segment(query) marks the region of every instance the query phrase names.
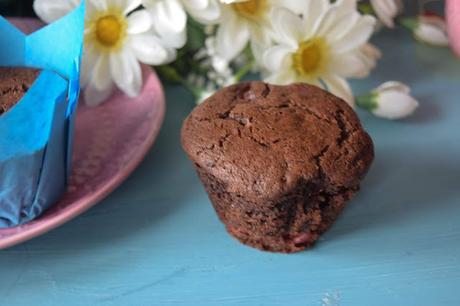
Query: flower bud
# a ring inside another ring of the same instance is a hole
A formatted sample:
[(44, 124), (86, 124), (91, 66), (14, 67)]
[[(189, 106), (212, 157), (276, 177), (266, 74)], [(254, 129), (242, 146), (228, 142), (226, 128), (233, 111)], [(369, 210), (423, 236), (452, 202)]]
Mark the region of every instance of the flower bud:
[(357, 97), (357, 105), (369, 111), (379, 117), (392, 120), (404, 118), (412, 114), (418, 106), (419, 104), (410, 94), (410, 88), (402, 83), (394, 81), (390, 81), (384, 83), (369, 93), (368, 94)]

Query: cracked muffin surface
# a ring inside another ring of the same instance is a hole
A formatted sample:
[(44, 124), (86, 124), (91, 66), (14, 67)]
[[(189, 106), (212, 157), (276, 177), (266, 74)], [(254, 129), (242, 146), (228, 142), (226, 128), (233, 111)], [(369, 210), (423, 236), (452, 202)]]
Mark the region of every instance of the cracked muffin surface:
[(4, 68), (0, 67), (0, 116), (14, 106), (24, 95), (31, 86), (39, 74), (38, 70), (27, 68)]
[(370, 137), (363, 129), (354, 111), (342, 100), (314, 86), (303, 84), (295, 84), (288, 86), (276, 86), (258, 82), (251, 82), (231, 86), (223, 89), (195, 108), (184, 123), (182, 131), (182, 143), (185, 151), (193, 162), (219, 216), (231, 234), (244, 243), (264, 250), (284, 252), (295, 252), (311, 246), (336, 218), (346, 203), (357, 190), (373, 159), (373, 146)]

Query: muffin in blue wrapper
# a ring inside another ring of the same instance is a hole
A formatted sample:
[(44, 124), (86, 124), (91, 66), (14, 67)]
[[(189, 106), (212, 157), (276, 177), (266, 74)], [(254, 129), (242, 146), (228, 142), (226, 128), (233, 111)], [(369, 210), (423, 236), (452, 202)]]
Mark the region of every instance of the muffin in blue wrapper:
[(80, 89), (79, 78), (83, 40), (85, 4), (83, 0), (81, 5), (65, 17), (27, 36), (18, 30), (5, 19), (0, 16), (0, 67), (28, 67), (42, 70), (38, 77), (30, 88), (16, 105), (0, 117), (0, 228), (16, 226), (32, 220), (57, 201), (65, 191), (70, 173), (74, 119)]

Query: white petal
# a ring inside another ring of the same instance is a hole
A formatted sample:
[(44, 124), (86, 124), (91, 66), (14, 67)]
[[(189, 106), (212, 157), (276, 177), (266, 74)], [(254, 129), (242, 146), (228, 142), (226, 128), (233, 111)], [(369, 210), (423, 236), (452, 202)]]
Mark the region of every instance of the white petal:
[(172, 48), (166, 48), (167, 54), (167, 58), (165, 60), (165, 64), (173, 62), (177, 57), (177, 53), (176, 49)]
[(138, 96), (141, 92), (143, 84), (143, 80), (141, 66), (134, 56), (132, 59), (132, 63), (131, 64), (134, 71), (134, 80), (132, 86), (132, 92), (130, 96), (133, 97)]
[(376, 21), (374, 17), (368, 16), (364, 16), (359, 19), (353, 27), (347, 34), (342, 36), (338, 41), (334, 43), (335, 52), (340, 53), (346, 52), (356, 48), (360, 47), (368, 41), (373, 32)]
[(100, 11), (105, 11), (108, 9), (108, 5), (107, 0), (88, 0), (88, 7), (92, 7), (92, 8), (97, 10)]
[(393, 28), (394, 24), (393, 20), (397, 14), (399, 10), (398, 4), (393, 0), (370, 0), (371, 3), (376, 14), (381, 21), (388, 27)]
[(329, 11), (330, 7), (329, 1), (324, 1), (310, 0), (305, 3), (305, 10), (302, 14), (305, 21), (305, 39), (309, 39), (312, 35), (316, 34), (323, 21), (326, 16), (328, 11)]
[(99, 55), (99, 57), (95, 63), (93, 73), (91, 80), (91, 86), (98, 90), (102, 91), (107, 89), (112, 83), (112, 81), (108, 56), (104, 55)]
[(110, 68), (112, 77), (116, 85), (120, 88), (126, 84), (132, 83), (134, 79), (133, 72), (130, 65), (131, 62), (129, 58), (131, 55), (129, 49), (125, 47), (124, 49), (117, 53), (110, 54)]
[(285, 67), (285, 64), (286, 58), (292, 54), (292, 49), (288, 47), (279, 45), (271, 48), (264, 52), (262, 60), (263, 66), (270, 71), (275, 72), (279, 71), (282, 67)]
[(138, 62), (130, 48), (126, 47), (118, 53), (110, 54), (110, 66), (112, 77), (116, 85), (125, 93), (131, 97), (137, 96), (140, 92), (141, 87), (142, 83), (142, 76), (140, 66)]
[(222, 23), (218, 29), (216, 36), (217, 42), (217, 51), (220, 56), (229, 61), (235, 58), (239, 54), (240, 54), (249, 42), (250, 34), (248, 26), (246, 22), (235, 17), (236, 16), (231, 16), (226, 22)]
[(110, 86), (103, 90), (99, 90), (93, 87), (94, 86), (89, 86), (83, 91), (85, 104), (89, 106), (96, 106), (107, 100), (111, 95), (113, 91), (114, 87), (113, 88), (113, 84), (111, 81)]
[(377, 64), (377, 61), (382, 57), (382, 53), (381, 52), (377, 47), (370, 43), (367, 43), (362, 46), (359, 50), (360, 57), (362, 61), (366, 64), (369, 69), (371, 70), (375, 68)]
[(273, 32), (270, 26), (248, 26), (251, 35), (250, 40), (254, 40), (259, 44), (268, 47), (273, 44), (272, 43)]
[(347, 33), (351, 28), (355, 26), (360, 16), (356, 9), (356, 0), (344, 0), (337, 2), (328, 10), (323, 19), (318, 29), (317, 34), (319, 36), (328, 36), (330, 40), (335, 40), (341, 37)]
[(332, 53), (331, 60), (329, 65), (329, 69), (331, 73), (335, 73), (343, 77), (348, 78), (363, 78), (367, 77), (370, 73), (372, 69), (376, 68), (377, 61), (381, 56), (381, 52), (376, 47), (369, 43), (367, 43), (357, 50), (353, 50), (342, 54), (338, 54)]
[(377, 116), (393, 120), (398, 119), (404, 118), (413, 113), (419, 104), (414, 98), (409, 95), (400, 92), (392, 91), (385, 91), (379, 95), (377, 99), (378, 103), (378, 107), (371, 112)]
[(288, 69), (284, 69), (286, 70), (279, 71), (272, 74), (268, 76), (264, 79), (264, 81), (271, 84), (280, 85), (287, 85), (297, 82), (295, 73), (292, 70)]
[(227, 75), (230, 68), (229, 67), (229, 62), (224, 59), (217, 56), (213, 56), (211, 60), (211, 64), (213, 68), (214, 71), (219, 75)]
[(304, 26), (301, 18), (288, 9), (282, 8), (277, 8), (272, 11), (271, 16), (272, 23), (275, 30), (278, 35), (276, 36), (277, 41), (295, 47), (299, 44), (297, 43), (302, 40), (305, 34), (303, 30)]
[(432, 24), (424, 23), (420, 23), (418, 28), (414, 32), (415, 38), (420, 41), (429, 44), (436, 46), (440, 46), (441, 47), (449, 45), (449, 40), (446, 32), (442, 29)]
[(344, 100), (352, 107), (354, 107), (354, 97), (351, 88), (346, 80), (336, 75), (331, 74), (326, 76), (322, 77), (322, 79), (326, 84), (328, 91), (332, 93), (340, 98)]
[(157, 65), (164, 64), (168, 58), (168, 54), (165, 48), (159, 43), (158, 38), (152, 35), (148, 34), (138, 34), (136, 35), (132, 35), (130, 39), (130, 44), (137, 59), (142, 62), (151, 65)]
[(35, 0), (33, 4), (34, 11), (40, 19), (47, 23), (50, 23), (64, 16), (76, 7), (76, 3), (66, 0)]
[(375, 89), (377, 92), (390, 91), (398, 91), (402, 93), (409, 94), (410, 94), (410, 87), (398, 81), (387, 81)]
[(347, 78), (363, 78), (368, 76), (370, 72), (370, 68), (365, 61), (363, 61), (361, 57), (359, 52), (354, 51), (343, 54), (335, 55), (333, 56), (329, 65), (330, 69), (341, 76)]
[(425, 23), (428, 24), (435, 26), (435, 27), (441, 29), (439, 30), (446, 31), (447, 29), (447, 27), (445, 19), (439, 16), (419, 16), (418, 18), (420, 23), (425, 24)]
[(183, 0), (185, 6), (187, 10), (193, 18), (200, 22), (204, 24), (211, 24), (216, 22), (220, 18), (221, 14), (221, 6), (217, 0)]
[(242, 2), (248, 1), (246, 0), (220, 0), (222, 3), (227, 4)]
[(149, 1), (148, 10), (152, 16), (153, 28), (155, 32), (161, 39), (162, 43), (165, 47), (180, 48), (184, 46), (186, 42), (186, 23), (187, 17), (181, 4), (176, 0), (171, 0), (171, 2), (162, 0), (154, 2)]
[(198, 10), (202, 10), (206, 8), (208, 6), (209, 2), (208, 0), (183, 0), (184, 5), (187, 6), (196, 8)]
[(148, 10), (152, 15), (152, 19), (154, 26), (157, 33), (165, 33), (165, 35), (176, 33), (176, 34), (185, 31), (187, 17), (182, 5), (179, 0), (160, 0), (154, 2), (148, 6)]
[(83, 53), (82, 60), (81, 79), (81, 83), (83, 87), (85, 87), (91, 79), (95, 64), (98, 59), (99, 54), (95, 52), (89, 46), (85, 46)]
[(128, 26), (127, 31), (130, 34), (135, 34), (142, 33), (147, 31), (151, 28), (152, 24), (151, 14), (150, 14), (145, 10), (141, 10), (134, 12), (127, 17)]
[(131, 59), (131, 66), (134, 72), (134, 79), (131, 88), (132, 89), (128, 91), (128, 95), (132, 97), (138, 96), (141, 92), (143, 84), (143, 80), (141, 66), (136, 58), (133, 56)]
[(356, 10), (357, 6), (357, 0), (337, 0), (334, 4), (334, 6), (339, 7), (343, 10)]
[(259, 35), (253, 35), (253, 39), (250, 40), (250, 45), (252, 53), (256, 62), (257, 66), (262, 66), (263, 56), (264, 52), (271, 46), (271, 41), (269, 36), (264, 37), (266, 38), (260, 39), (255, 38)]
[[(162, 45), (166, 47), (175, 48), (179, 49), (180, 48), (184, 46), (187, 40), (186, 30), (184, 28), (184, 31), (177, 33), (168, 33), (164, 32), (158, 35), (159, 40), (160, 40)], [(157, 33), (156, 30), (155, 33)]]
[(351, 30), (356, 24), (360, 18), (360, 14), (354, 11), (344, 15), (340, 16), (334, 17), (335, 21), (331, 24), (329, 28), (323, 35), (327, 36), (329, 40), (333, 40), (335, 41), (339, 40)]
[(122, 9), (124, 14), (127, 14), (131, 12), (137, 8), (142, 4), (142, 0), (110, 0), (115, 3), (113, 3)]
[(313, 0), (305, 0), (301, 1), (297, 0), (272, 0), (273, 5), (276, 7), (281, 7), (286, 8), (298, 15), (306, 15), (306, 13), (309, 13), (308, 8), (310, 7), (310, 3), (316, 1), (319, 3), (321, 1)]

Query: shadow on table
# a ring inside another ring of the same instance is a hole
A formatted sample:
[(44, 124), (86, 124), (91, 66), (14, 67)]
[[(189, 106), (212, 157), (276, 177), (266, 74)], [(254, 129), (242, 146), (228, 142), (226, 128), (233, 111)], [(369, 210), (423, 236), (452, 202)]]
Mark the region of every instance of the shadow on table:
[[(460, 164), (459, 159), (460, 151), (457, 156), (451, 152), (449, 156), (443, 154), (449, 149), (438, 148), (439, 154), (432, 152), (416, 152), (412, 149), (405, 155), (397, 155), (401, 150), (389, 150), (379, 153), (370, 172), (362, 185), (361, 191), (347, 208), (339, 223), (327, 235), (327, 239), (334, 239), (360, 231), (371, 231), (377, 228), (390, 228), (412, 220), (421, 216), (426, 216), (436, 212), (436, 216), (443, 214), (446, 218), (459, 211), (460, 191)], [(441, 227), (443, 220), (439, 220)]]
[(182, 98), (187, 94), (182, 89), (167, 90), (167, 108), (165, 120), (159, 136), (151, 151), (133, 175), (113, 194), (103, 203), (87, 213), (83, 218), (92, 218), (101, 215), (99, 222), (103, 222), (107, 211), (117, 224), (117, 233), (113, 235), (113, 239), (122, 236), (129, 236), (145, 227), (154, 227), (156, 223), (171, 214), (185, 203), (184, 199), (195, 193), (200, 184), (192, 168), (192, 164), (187, 158), (180, 145), (180, 131), (183, 119), (188, 115), (194, 105), (192, 100)]
[(430, 122), (437, 121), (442, 119), (442, 111), (440, 106), (434, 95), (430, 95), (426, 94), (427, 95), (420, 95), (416, 97), (420, 104), (419, 108), (415, 112), (414, 114), (407, 118), (402, 121), (404, 122), (411, 123), (424, 124)]

